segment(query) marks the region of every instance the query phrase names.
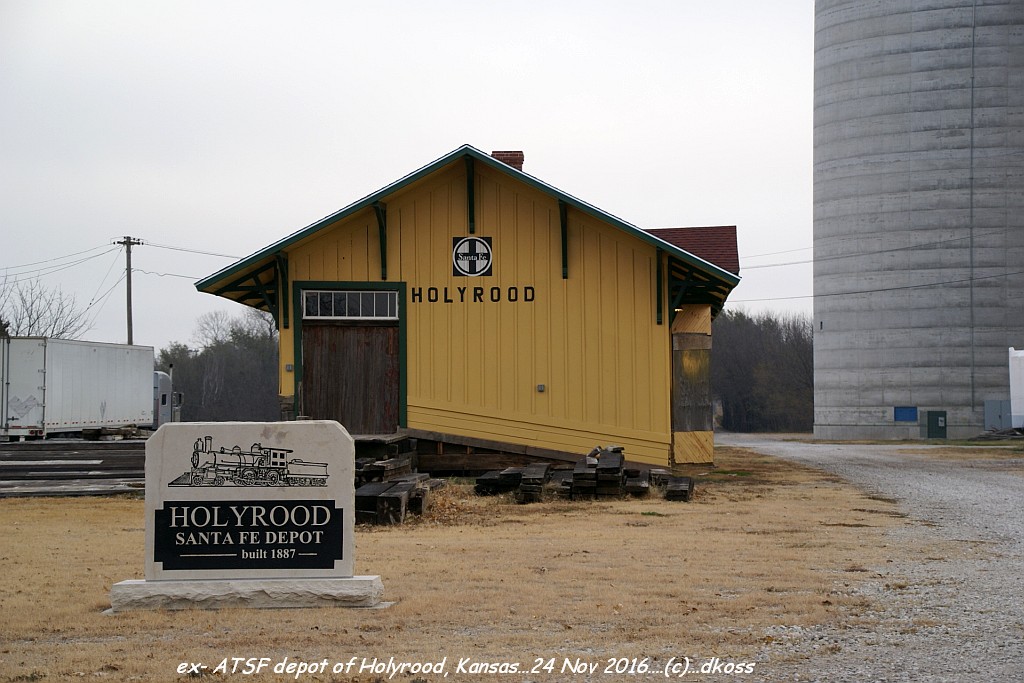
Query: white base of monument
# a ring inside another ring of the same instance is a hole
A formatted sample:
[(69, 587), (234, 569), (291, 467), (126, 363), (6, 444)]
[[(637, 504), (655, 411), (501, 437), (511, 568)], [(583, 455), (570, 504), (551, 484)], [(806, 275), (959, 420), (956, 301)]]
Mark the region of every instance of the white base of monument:
[(147, 609), (177, 609), (352, 607), (374, 607), (380, 605), (383, 592), (383, 585), (379, 576), (355, 576), (346, 578), (328, 578), (165, 580), (126, 580), (113, 585), (111, 589), (111, 612)]

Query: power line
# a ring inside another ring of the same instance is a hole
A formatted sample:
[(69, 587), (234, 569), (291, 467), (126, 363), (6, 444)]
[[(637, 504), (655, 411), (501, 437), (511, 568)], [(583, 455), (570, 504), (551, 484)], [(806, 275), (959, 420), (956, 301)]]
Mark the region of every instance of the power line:
[(85, 310), (86, 313), (94, 305), (99, 304), (99, 309), (98, 307), (90, 323), (90, 328), (94, 325), (114, 289), (125, 279), (127, 273), (122, 273), (120, 278), (98, 299), (88, 305)]
[(242, 257), (198, 250), (189, 248), (178, 247), (169, 245), (164, 245), (151, 242), (145, 242), (145, 245), (153, 247), (191, 253), (235, 259), (241, 259)]
[(87, 311), (94, 306), (103, 302), (107, 299), (120, 282), (124, 280), (127, 274), (122, 273), (118, 280), (113, 283), (100, 297), (96, 298), (86, 306), (85, 311)]
[[(866, 252), (858, 252), (854, 254), (847, 254), (831, 256), (820, 256), (809, 259), (789, 262), (743, 266), (743, 270), (749, 270), (774, 267), (779, 267), (829, 261), (896, 252), (935, 246), (952, 242), (962, 241), (972, 239), (969, 235), (950, 239), (892, 248)], [(1001, 230), (974, 236), (981, 237), (999, 234), (1003, 234)], [(790, 251), (798, 251), (803, 249), (798, 249)], [(777, 254), (787, 252), (775, 252)]]
[(753, 299), (731, 300), (727, 303), (744, 303), (801, 299), (876, 293), (914, 289), (928, 288), (956, 284), (968, 283), (1017, 275), (1024, 275), (1024, 270), (994, 275), (969, 278), (932, 283), (883, 288), (850, 291), (846, 292), (836, 292), (824, 294), (815, 294)]
[(757, 258), (766, 256), (770, 256), (800, 251), (804, 251), (808, 250), (813, 249), (813, 246), (807, 246), (798, 248), (786, 250), (767, 253), (762, 254), (748, 255), (744, 258)]
[(109, 267), (93, 295), (87, 307), (91, 306), (97, 295), (109, 276), (114, 266), (117, 263), (118, 257), (117, 253), (111, 263)]
[[(14, 284), (29, 280), (36, 279), (69, 269), (78, 265), (103, 256), (116, 250), (116, 248), (111, 248), (106, 251), (68, 263), (61, 264), (37, 269), (15, 274), (13, 280), (7, 280), (5, 274), (5, 282), (8, 284)], [(58, 260), (54, 258), (52, 261)]]
[(162, 273), (150, 271), (134, 268), (133, 272), (141, 273), (150, 275), (154, 275), (160, 277), (165, 277), (165, 276), (182, 278), (192, 280), (197, 280), (201, 279), (200, 277), (171, 273)]
[(31, 266), (62, 260), (101, 249), (108, 245), (101, 245), (83, 251), (77, 252), (63, 256), (30, 263), (13, 266), (4, 266), (2, 270), (14, 270)]
[[(815, 262), (814, 258), (800, 261), (756, 265), (744, 265), (741, 270), (746, 271), (755, 269), (768, 268), (790, 266), (795, 265), (810, 264)], [(858, 257), (864, 254), (857, 254)], [(818, 260), (824, 260), (823, 258)]]

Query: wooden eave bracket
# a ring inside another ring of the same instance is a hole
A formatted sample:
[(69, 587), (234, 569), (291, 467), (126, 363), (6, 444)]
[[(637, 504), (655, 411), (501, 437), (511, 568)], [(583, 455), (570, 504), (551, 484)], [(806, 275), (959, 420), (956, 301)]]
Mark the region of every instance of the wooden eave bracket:
[(664, 295), (664, 259), (665, 252), (660, 247), (656, 251), (656, 325), (663, 325)]
[(468, 155), (464, 157), (467, 177), (467, 208), (468, 234), (475, 234), (475, 172), (474, 159)]
[(562, 274), (562, 279), (568, 279), (568, 206), (565, 201), (559, 200), (559, 209), (561, 242)]
[(378, 223), (381, 266), (381, 281), (387, 281), (387, 247), (386, 224), (386, 203), (378, 201), (372, 204), (373, 209)]
[(289, 298), (285, 293), (288, 291), (288, 263), (287, 256), (282, 252), (278, 252), (275, 256), (277, 291), (281, 319), (277, 321), (280, 327), (288, 329), (290, 325)]
[(701, 303), (711, 305), (714, 317), (721, 310), (731, 288), (722, 283), (709, 278), (674, 259), (670, 259), (668, 287), (671, 299), (671, 307), (674, 312), (687, 300), (693, 303)]
[[(280, 287), (279, 261), (275, 258), (256, 270), (234, 280), (214, 291), (214, 295), (230, 298), (232, 294), (239, 295), (234, 300), (241, 303), (266, 310), (271, 313), (276, 323), (280, 324), (280, 311), (278, 306)], [(271, 277), (267, 283), (260, 278), (269, 271), (271, 272)], [(263, 306), (249, 304), (250, 301), (262, 302)]]

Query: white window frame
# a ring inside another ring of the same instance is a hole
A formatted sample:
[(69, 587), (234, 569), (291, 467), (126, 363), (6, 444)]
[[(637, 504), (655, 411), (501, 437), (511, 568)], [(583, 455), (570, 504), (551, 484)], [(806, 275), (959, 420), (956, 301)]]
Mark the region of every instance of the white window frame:
[[(302, 312), (304, 320), (371, 321), (397, 321), (399, 317), (399, 309), (398, 292), (394, 290), (324, 289), (311, 289), (302, 291)], [(309, 300), (310, 295), (316, 296), (316, 312), (312, 314)], [(330, 295), (330, 311), (324, 311), (325, 295)], [(359, 303), (353, 308), (350, 295), (359, 295)], [(345, 301), (345, 311), (340, 313), (337, 309), (340, 301)]]

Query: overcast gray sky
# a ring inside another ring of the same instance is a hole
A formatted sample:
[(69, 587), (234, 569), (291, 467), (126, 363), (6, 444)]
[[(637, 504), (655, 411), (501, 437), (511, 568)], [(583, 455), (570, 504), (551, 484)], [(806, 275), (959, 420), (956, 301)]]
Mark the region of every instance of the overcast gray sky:
[(243, 307), (196, 291), (193, 283), (233, 261), (186, 250), (243, 257), (467, 143), (482, 150), (523, 149), (527, 173), (642, 228), (737, 224), (743, 281), (732, 293), (730, 308), (806, 312), (811, 311), (811, 187), (813, 0), (664, 1), (304, 1), (0, 0), (0, 275), (12, 280), (42, 274), (44, 284), (72, 292), (95, 320), (86, 340), (125, 342), (124, 254), (110, 243), (128, 234), (148, 243), (133, 249), (135, 343), (162, 348), (172, 341), (190, 342), (197, 315), (217, 308), (239, 314)]

